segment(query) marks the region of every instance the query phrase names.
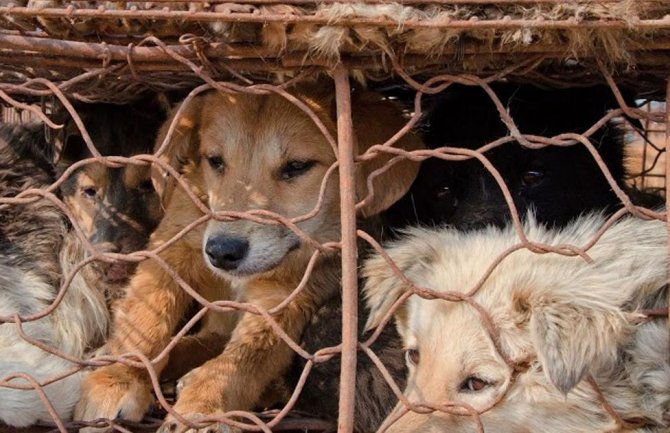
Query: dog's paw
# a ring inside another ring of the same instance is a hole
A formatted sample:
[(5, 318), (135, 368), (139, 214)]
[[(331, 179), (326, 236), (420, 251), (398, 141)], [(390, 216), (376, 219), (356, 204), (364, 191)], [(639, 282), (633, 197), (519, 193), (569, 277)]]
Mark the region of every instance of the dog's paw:
[[(99, 419), (122, 419), (137, 422), (141, 420), (150, 407), (153, 401), (150, 386), (135, 373), (124, 366), (115, 365), (98, 369), (88, 374), (82, 385), (82, 395), (75, 409), (74, 419), (81, 421), (93, 421)], [(80, 433), (100, 432), (106, 429), (87, 427), (80, 430)]]
[[(179, 422), (175, 417), (168, 415), (163, 424), (156, 433), (241, 433), (240, 429), (221, 423), (214, 423), (198, 428), (190, 427)], [(200, 420), (204, 419), (206, 415), (199, 413), (184, 414), (183, 417), (189, 421), (196, 423)]]

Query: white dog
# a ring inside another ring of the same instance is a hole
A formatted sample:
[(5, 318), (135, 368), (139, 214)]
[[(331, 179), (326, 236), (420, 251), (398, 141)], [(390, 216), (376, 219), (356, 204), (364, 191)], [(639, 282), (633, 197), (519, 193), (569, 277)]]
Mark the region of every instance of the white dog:
[[(50, 315), (38, 320), (24, 323), (21, 327), (27, 336), (69, 356), (81, 359), (90, 345), (97, 346), (103, 339), (109, 319), (104, 298), (101, 294), (91, 291), (79, 274), (69, 287), (61, 303)], [(0, 380), (8, 379), (17, 374), (27, 375), (41, 384), (56, 378), (63, 378), (43, 387), (47, 399), (62, 420), (68, 420), (80, 394), (81, 371), (65, 377), (76, 368), (76, 364), (44, 351), (21, 337), (14, 323), (0, 324)], [(27, 316), (44, 312), (56, 297), (54, 286), (46, 281), (43, 275), (0, 263), (0, 315), (10, 317), (17, 313)], [(0, 420), (12, 426), (25, 427), (40, 421), (49, 422), (54, 421), (46, 406), (36, 391), (0, 386)], [(73, 259), (66, 252), (76, 252), (78, 245), (65, 237), (64, 242), (71, 245), (61, 250), (61, 266), (65, 267), (71, 265), (67, 261)], [(31, 383), (20, 377), (7, 380), (8, 384), (32, 387)], [(2, 255), (0, 261), (5, 262), (8, 256)]]
[[(7, 323), (0, 322), (0, 421), (11, 426), (24, 427), (40, 421), (52, 421), (49, 410), (25, 376), (45, 385), (43, 390), (58, 416), (65, 420), (69, 418), (80, 393), (81, 373), (66, 375), (76, 369), (76, 364), (45, 351), (23, 338), (11, 319), (17, 314), (26, 317), (44, 312), (55, 299), (63, 276), (69, 274), (73, 266), (84, 258), (83, 246), (74, 231), (69, 229), (66, 217), (55, 205), (45, 199), (25, 205), (0, 205), (0, 317), (7, 319)], [(27, 337), (73, 358), (82, 358), (87, 350), (102, 343), (109, 320), (109, 314), (102, 291), (91, 289), (84, 279), (86, 269), (75, 277), (58, 306), (52, 313), (40, 319), (23, 323), (22, 328)], [(11, 197), (29, 188), (45, 188), (52, 182), (51, 174), (38, 159), (28, 157), (39, 143), (29, 130), (0, 125), (0, 196)], [(45, 384), (59, 377), (64, 377), (56, 382)], [(18, 390), (12, 386), (30, 387)]]
[[(625, 218), (615, 223), (587, 253), (593, 261), (555, 254), (536, 254), (525, 249), (514, 252), (498, 265), (472, 299), (488, 312), (498, 335), (499, 354), (479, 312), (470, 303), (426, 299), (414, 294), (395, 313), (395, 320), (405, 344), (410, 374), (405, 394), (412, 403), (428, 403), (441, 408), (451, 407), (451, 414), (440, 410), (430, 413), (404, 412), (400, 402), (381, 429), (391, 433), (476, 432), (476, 423), (463, 404), (481, 413), (480, 420), (486, 432), (535, 432), (558, 433), (622, 431), (667, 432), (670, 428), (670, 364), (667, 320), (645, 319), (640, 310), (667, 305), (667, 236), (664, 222)], [(387, 249), (391, 258), (414, 285), (436, 291), (466, 293), (478, 283), (497, 256), (520, 241), (513, 229), (490, 229), (467, 233), (446, 229), (431, 230), (415, 228)], [(371, 258), (365, 265), (367, 302), (372, 311), (367, 328), (376, 327), (407, 287), (380, 256)], [(530, 240), (553, 245), (567, 244), (582, 246), (592, 239), (605, 220), (594, 215), (581, 217), (564, 229), (547, 229), (530, 219), (524, 228)], [(619, 425), (601, 402), (588, 379), (594, 378), (605, 398), (624, 422)], [(504, 356), (519, 368), (511, 368)]]

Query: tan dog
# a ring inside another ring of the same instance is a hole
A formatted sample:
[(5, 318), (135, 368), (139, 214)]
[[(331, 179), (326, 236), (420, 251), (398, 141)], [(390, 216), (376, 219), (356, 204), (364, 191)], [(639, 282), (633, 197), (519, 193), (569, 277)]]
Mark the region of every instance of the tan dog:
[[(141, 250), (147, 245), (150, 234), (154, 231), (163, 215), (159, 197), (152, 183), (150, 166), (131, 164), (116, 168), (106, 167), (103, 163), (93, 162), (77, 169), (65, 179), (60, 189), (65, 203), (87, 238), (99, 251), (126, 254)], [(148, 97), (127, 106), (108, 104), (83, 104), (76, 107), (98, 151), (105, 156), (115, 155), (128, 156), (151, 153), (159, 129), (166, 119), (169, 108), (161, 96)], [(103, 292), (109, 304), (123, 295), (123, 291), (135, 269), (135, 264), (121, 261), (109, 262), (96, 261), (84, 270), (88, 284)], [(75, 162), (91, 157), (81, 133), (73, 120), (67, 115), (63, 132), (62, 147), (56, 171), (59, 176)], [(66, 114), (59, 111), (57, 118)]]
[[(224, 94), (212, 92), (194, 99), (183, 111), (167, 157), (175, 164), (188, 160), (182, 171), (194, 190), (213, 211), (267, 210), (291, 218), (306, 214), (315, 207), (325, 172), (337, 161), (332, 148), (312, 120), (304, 112), (279, 95)], [(263, 224), (241, 219), (229, 221), (212, 221), (192, 231), (161, 253), (161, 258), (206, 299), (239, 299), (268, 310), (283, 301), (298, 286), (314, 249), (282, 224)], [(184, 377), (175, 410), (190, 419), (235, 410), (252, 409), (269, 383), (285, 372), (294, 354), (261, 316), (244, 312), (222, 354)], [(156, 262), (148, 261), (141, 263), (118, 312), (109, 348), (114, 355), (136, 350), (150, 357), (157, 355), (167, 343), (192, 300)], [(150, 386), (146, 372), (118, 365), (99, 369), (88, 376), (76, 415), (78, 419), (115, 418), (139, 420), (151, 404)], [(291, 338), (298, 340), (313, 311), (339, 287), (339, 255), (327, 254), (320, 258), (305, 289), (273, 318)], [(352, 106), (359, 153), (390, 138), (405, 121), (397, 107), (368, 92), (355, 92)], [(296, 226), (319, 243), (339, 240), (340, 232), (338, 180), (336, 174), (326, 183), (320, 211)], [(360, 211), (364, 215), (374, 215), (391, 205), (410, 187), (419, 166), (406, 160), (395, 165), (376, 180), (375, 198)], [(157, 248), (202, 214), (181, 189), (168, 182), (166, 215), (151, 239), (151, 248)], [(313, 110), (334, 136), (336, 130), (332, 92), (327, 95), (303, 88), (295, 95)], [(358, 197), (366, 196), (365, 178), (390, 158), (382, 156), (358, 166)], [(231, 333), (234, 323), (232, 314), (211, 315), (207, 328), (220, 334)], [(410, 150), (422, 147), (419, 140), (408, 134), (397, 146)], [(170, 416), (162, 428), (167, 432), (184, 429)], [(227, 425), (218, 425), (219, 431), (229, 431)]]
[[(473, 432), (478, 428), (463, 405), (480, 412), (484, 431), (569, 433), (614, 431), (616, 426), (585, 377), (592, 374), (612, 408), (630, 425), (621, 431), (650, 432), (668, 431), (670, 420), (670, 371), (667, 322), (661, 319), (642, 324), (639, 309), (659, 307), (667, 304), (667, 252), (665, 222), (626, 218), (614, 224), (588, 252), (594, 263), (554, 254), (535, 254), (523, 249), (510, 255), (496, 268), (473, 298), (488, 313), (499, 334), (499, 347), (520, 370), (515, 372), (498, 353), (478, 311), (466, 302), (427, 300), (413, 294), (396, 313), (396, 322), (405, 344), (410, 373), (405, 394), (412, 403), (422, 402), (461, 411), (460, 415), (436, 411), (430, 414), (407, 413), (385, 431), (394, 433)], [(497, 256), (520, 241), (514, 229), (488, 229), (477, 232), (414, 229), (387, 250), (392, 259), (415, 285), (440, 291), (467, 292), (473, 288)], [(367, 326), (375, 327), (406, 288), (379, 256), (365, 263), (366, 292), (372, 312)], [(605, 219), (598, 215), (578, 219), (563, 229), (547, 229), (530, 219), (525, 229), (531, 240), (556, 245), (585, 245), (603, 224)], [(385, 422), (386, 428), (400, 413), (401, 403)]]

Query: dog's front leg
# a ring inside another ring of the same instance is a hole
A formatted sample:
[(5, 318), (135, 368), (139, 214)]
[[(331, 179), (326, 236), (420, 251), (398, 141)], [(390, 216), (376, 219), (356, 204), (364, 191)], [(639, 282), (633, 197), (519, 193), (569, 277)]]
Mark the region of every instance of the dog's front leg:
[[(139, 352), (150, 358), (156, 356), (169, 341), (174, 330), (188, 305), (190, 299), (187, 295), (164, 269), (152, 261), (145, 261), (140, 264), (136, 274), (131, 280), (126, 297), (120, 301), (114, 323), (114, 332), (107, 345), (111, 355), (119, 355), (129, 352)], [(87, 375), (82, 385), (82, 395), (75, 411), (75, 419), (89, 421), (101, 418), (113, 419), (118, 418), (134, 421), (140, 421), (152, 402), (151, 387), (147, 371), (117, 363), (96, 370)], [(167, 359), (154, 367), (159, 375)], [(168, 251), (174, 251), (179, 246), (174, 246), (166, 252), (165, 260), (169, 261)], [(183, 272), (176, 262), (174, 267), (182, 275), (189, 276)]]
[[(261, 316), (246, 312), (235, 330), (230, 341), (221, 355), (188, 374), (181, 380), (179, 395), (174, 410), (188, 420), (195, 421), (212, 415), (216, 416), (232, 410), (250, 410), (257, 404), (263, 392), (272, 381), (284, 373), (291, 361), (294, 354), (292, 350), (277, 334), (269, 323)], [(306, 303), (296, 300), (272, 318), (294, 341), (298, 339), (308, 319), (310, 308), (305, 308)], [(224, 424), (210, 425), (199, 430), (193, 430), (182, 424), (173, 416), (168, 416), (159, 432), (164, 433), (209, 431), (213, 432), (228, 433), (238, 431)], [(253, 303), (269, 309), (279, 302)]]
[(177, 380), (192, 370), (221, 354), (226, 344), (230, 339), (230, 334), (220, 333), (204, 332), (193, 335), (187, 335), (181, 338), (170, 353), (169, 361), (161, 376), (161, 380), (169, 382)]

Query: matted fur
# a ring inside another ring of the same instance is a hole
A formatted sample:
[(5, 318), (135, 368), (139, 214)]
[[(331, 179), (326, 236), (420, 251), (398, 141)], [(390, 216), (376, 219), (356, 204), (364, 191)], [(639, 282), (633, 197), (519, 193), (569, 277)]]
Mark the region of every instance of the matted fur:
[[(667, 431), (670, 420), (670, 364), (668, 360), (668, 330), (666, 320), (643, 322), (638, 310), (665, 305), (667, 258), (665, 222), (645, 221), (629, 217), (614, 224), (588, 252), (594, 263), (575, 257), (517, 251), (500, 263), (473, 298), (488, 312), (500, 335), (500, 347), (513, 362), (527, 366), (513, 379), (513, 373), (497, 353), (476, 311), (465, 302), (457, 303), (411, 296), (396, 313), (396, 324), (407, 348), (419, 350), (418, 364), (409, 363), (410, 375), (405, 393), (413, 401), (439, 402), (461, 401), (477, 409), (486, 407), (509, 385), (505, 398), (481, 417), (486, 431), (603, 432), (616, 428), (613, 418), (606, 413), (585, 377), (592, 374), (615, 411), (625, 420), (640, 424), (625, 431)], [(519, 242), (514, 229), (489, 229), (465, 233), (452, 230), (414, 228), (386, 251), (414, 285), (441, 291), (466, 292), (472, 289), (499, 254)], [(406, 288), (381, 257), (375, 257), (365, 264), (367, 302), (372, 311), (367, 327), (374, 327)], [(605, 221), (599, 214), (581, 217), (563, 229), (547, 229), (530, 219), (524, 227), (529, 239), (554, 245), (563, 244), (586, 245)], [(387, 430), (392, 433), (454, 431), (474, 431), (474, 422), (466, 417), (439, 413), (422, 415), (410, 412)], [(480, 392), (468, 389), (474, 377), (485, 382)]]
[[(279, 23), (265, 26), (263, 31), (264, 41), (266, 45), (306, 49), (316, 57), (338, 57), (341, 51), (363, 51), (373, 46), (390, 52), (394, 46), (393, 41), (401, 43), (406, 51), (430, 55), (440, 53), (448, 45), (458, 41), (472, 39), (495, 45), (525, 45), (558, 44), (566, 46), (566, 53), (577, 54), (591, 51), (594, 46), (604, 50), (612, 61), (627, 60), (629, 55), (625, 48), (626, 43), (643, 40), (651, 35), (632, 30), (634, 18), (651, 14), (661, 14), (664, 9), (634, 0), (626, 0), (621, 2), (604, 4), (590, 3), (538, 4), (531, 7), (524, 5), (440, 5), (406, 6), (399, 3), (379, 4), (365, 4), (361, 2), (321, 4), (313, 11), (294, 7), (290, 15), (311, 15), (328, 17), (333, 25), (321, 26), (298, 24), (289, 29)], [(484, 29), (447, 29), (441, 28), (407, 29), (402, 25), (407, 21), (437, 23), (453, 20), (499, 20), (504, 18), (529, 20), (604, 19), (625, 21), (632, 29), (618, 30), (590, 29), (550, 30), (530, 27), (519, 29), (502, 30)], [(354, 18), (380, 18), (396, 21), (399, 25), (394, 28), (337, 25), (339, 19)], [(281, 13), (289, 13), (284, 7)]]
[[(668, 13), (668, 7), (659, 3), (631, 0), (604, 3), (592, 2), (566, 2), (555, 4), (497, 4), (493, 1), (486, 5), (453, 5), (421, 4), (408, 6), (401, 3), (369, 4), (362, 2), (320, 3), (300, 5), (282, 4), (256, 6), (242, 3), (172, 2), (167, 4), (151, 2), (105, 2), (46, 0), (14, 1), (13, 3), (35, 9), (73, 7), (79, 9), (96, 8), (101, 2), (109, 10), (135, 8), (142, 10), (156, 10), (168, 6), (171, 10), (180, 11), (246, 13), (266, 13), (290, 16), (313, 16), (327, 18), (329, 23), (324, 25), (272, 22), (265, 23), (211, 22), (208, 29), (229, 42), (255, 43), (282, 50), (293, 51), (306, 51), (313, 57), (338, 57), (344, 51), (394, 50), (400, 47), (405, 51), (429, 55), (441, 53), (446, 46), (461, 40), (474, 40), (493, 46), (557, 45), (565, 47), (566, 56), (589, 52), (595, 47), (604, 51), (612, 61), (630, 60), (626, 48), (632, 44), (641, 44), (659, 31), (641, 31), (635, 27), (637, 18), (661, 18)], [(100, 34), (149, 34), (166, 37), (187, 32), (199, 34), (205, 26), (177, 20), (151, 20), (129, 19), (111, 20), (36, 17), (35, 21), (27, 18), (11, 18), (28, 28), (39, 26), (46, 29), (51, 34), (67, 37), (74, 33), (84, 36)], [(625, 22), (629, 27), (614, 29), (600, 29), (578, 28), (569, 29), (528, 27), (508, 29), (464, 29), (432, 28), (410, 29), (403, 25), (409, 21), (430, 24), (447, 22), (451, 20), (500, 20), (505, 18), (531, 20), (608, 20)], [(340, 22), (349, 18), (385, 19), (397, 23), (397, 27), (346, 25)]]
[[(44, 199), (25, 205), (0, 205), (0, 315), (5, 316), (35, 314), (45, 310), (54, 300), (64, 271), (83, 258), (83, 253), (76, 248), (79, 242), (74, 232), (70, 231), (66, 216), (54, 205)], [(58, 307), (49, 315), (39, 320), (22, 324), (25, 333), (55, 349), (76, 357), (83, 357), (86, 350), (101, 343), (106, 331), (109, 315), (103, 295), (85, 283), (83, 277), (78, 276), (73, 281)], [(28, 188), (47, 188), (52, 181), (48, 163), (35, 156), (44, 148), (39, 145), (39, 134), (36, 130), (0, 125), (0, 194), (5, 197), (11, 197)], [(64, 374), (77, 365), (43, 351), (22, 339), (13, 323), (0, 324), (0, 381), (15, 373), (26, 373), (39, 382)], [(36, 392), (0, 387), (0, 420), (10, 425), (21, 427), (41, 421), (51, 421), (52, 418)], [(81, 375), (76, 374), (44, 387), (46, 394), (59, 416), (68, 419), (78, 398)], [(26, 380), (11, 379), (12, 384), (27, 385)]]

